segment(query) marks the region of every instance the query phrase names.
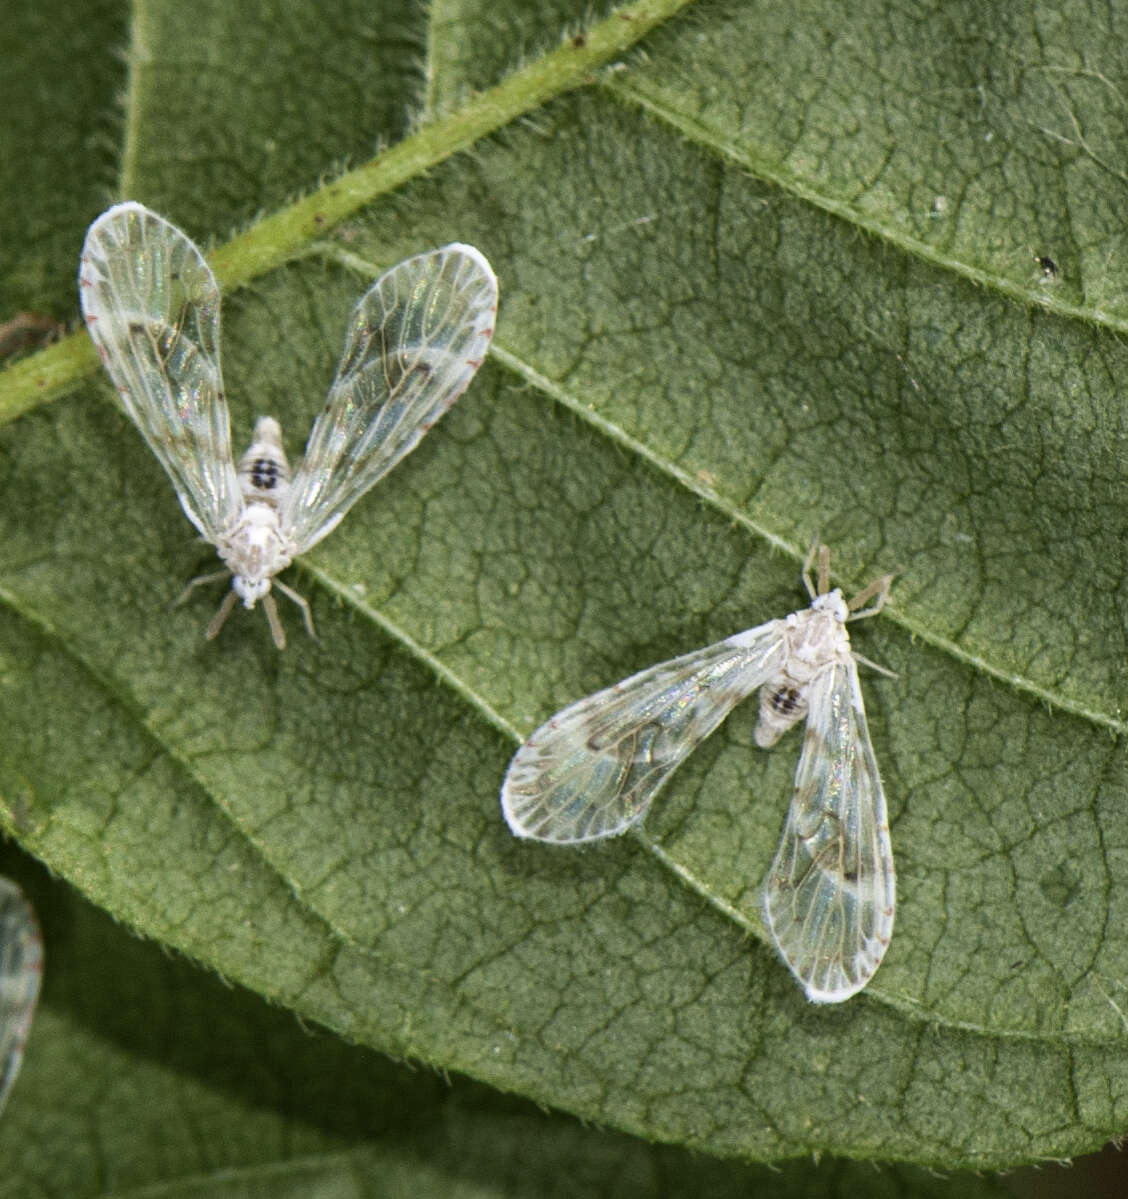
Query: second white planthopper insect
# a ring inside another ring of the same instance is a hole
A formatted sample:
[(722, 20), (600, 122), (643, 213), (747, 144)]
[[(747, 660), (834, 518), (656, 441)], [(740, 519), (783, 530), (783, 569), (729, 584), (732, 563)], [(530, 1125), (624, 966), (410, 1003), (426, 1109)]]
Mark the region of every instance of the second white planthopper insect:
[(802, 573), (812, 601), (810, 607), (653, 667), (563, 709), (530, 736), (513, 757), (500, 793), (504, 817), (515, 836), (572, 845), (620, 834), (641, 821), (656, 793), (693, 748), (715, 730), (736, 704), (761, 688), (756, 743), (766, 749), (804, 716), (807, 723), (785, 830), (763, 888), (764, 918), (781, 955), (813, 1003), (839, 1003), (864, 988), (880, 964), (891, 937), (895, 904), (895, 878), (884, 794), (868, 733), (855, 659), (845, 622), (876, 614), (886, 602), (893, 575), (883, 576), (849, 601), (829, 586), (829, 551), (819, 548), (818, 590), (810, 582), (813, 548)]
[(184, 595), (200, 584), (231, 576), (232, 587), (207, 629), (208, 640), (216, 636), (238, 599), (249, 609), (261, 599), (276, 646), (285, 648), (285, 636), (271, 591), (273, 585), (299, 606), (311, 637), (314, 629), (307, 601), (274, 577), (333, 530), (351, 506), (408, 452), (466, 389), (487, 353), (497, 312), (497, 282), (489, 263), (476, 248), (457, 243), (408, 259), (381, 275), (356, 305), (349, 322), (343, 355), (324, 407), (313, 424), (304, 456), (291, 473), (275, 418), (259, 417), (249, 447), (236, 465), (232, 455), (230, 425), (220, 369), (220, 291), (214, 276), (197, 246), (178, 228), (136, 202), (113, 206), (90, 225), (80, 259), (79, 292), (86, 325), (127, 412), (170, 477), (186, 515), (223, 560), (225, 570), (193, 580)]

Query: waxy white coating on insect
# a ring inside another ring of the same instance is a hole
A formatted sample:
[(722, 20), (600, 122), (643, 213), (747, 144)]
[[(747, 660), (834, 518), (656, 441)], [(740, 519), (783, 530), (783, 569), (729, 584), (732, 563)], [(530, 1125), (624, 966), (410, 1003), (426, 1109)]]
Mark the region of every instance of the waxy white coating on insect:
[(41, 983), (44, 960), (41, 936), (33, 910), (16, 885), (7, 878), (0, 877), (0, 1110), (2, 1108), (20, 1067)]
[(209, 639), (217, 634), (238, 599), (249, 609), (262, 600), (275, 643), (283, 649), (285, 637), (270, 590), (275, 586), (300, 606), (310, 636), (314, 631), (308, 603), (275, 577), (334, 529), (349, 508), (408, 452), (466, 389), (486, 354), (497, 315), (497, 280), (482, 253), (458, 242), (404, 261), (380, 276), (353, 309), (341, 361), (324, 408), (313, 424), (304, 455), (291, 475), (277, 420), (265, 416), (256, 423), (252, 443), (235, 467), (219, 360), (220, 296), (218, 285), (199, 248), (176, 227), (138, 203), (123, 203), (108, 210), (91, 225), (84, 242), (79, 275), (80, 297), (87, 327), (126, 410), (172, 481), (185, 514), (217, 551), (227, 570), (191, 581), (182, 599), (200, 584), (231, 576), (232, 588), (206, 631)]
[(502, 787), (501, 802), (506, 821), (514, 835), (562, 844), (577, 844), (623, 833), (642, 819), (655, 795), (681, 762), (743, 698), (760, 688), (760, 712), (754, 738), (761, 747), (771, 746), (790, 727), (806, 716), (806, 731), (784, 834), (764, 885), (764, 919), (780, 953), (814, 1003), (840, 1002), (865, 987), (880, 963), (891, 937), (895, 904), (895, 881), (884, 794), (870, 743), (846, 621), (876, 614), (886, 601), (892, 576), (884, 576), (847, 603), (839, 590), (829, 590), (829, 554), (820, 546), (818, 590), (809, 577), (815, 546), (803, 570), (811, 607), (643, 671), (562, 710), (531, 735), (513, 757)]

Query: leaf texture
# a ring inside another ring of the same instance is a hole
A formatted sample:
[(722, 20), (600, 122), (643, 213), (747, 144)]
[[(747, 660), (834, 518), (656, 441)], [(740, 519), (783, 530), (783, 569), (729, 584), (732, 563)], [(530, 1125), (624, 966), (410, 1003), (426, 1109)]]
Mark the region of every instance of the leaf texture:
[[(105, 1193), (67, 1181), (60, 1194), (113, 1193), (283, 1160), (313, 1155), (347, 1196), (363, 1134), (258, 1095), (276, 1141), (256, 1157), (249, 1088), (210, 1080), (205, 1059), (131, 1053), (93, 963), (66, 932), (78, 890), (121, 923), (357, 1045), (323, 1050), (353, 1073), (371, 1049), (459, 1073), (618, 1131), (580, 1134), (563, 1116), (545, 1121), (544, 1162), (566, 1142), (650, 1178), (662, 1153), (617, 1133), (701, 1151), (734, 1189), (755, 1176), (723, 1158), (775, 1161), (819, 1152), (951, 1168), (1009, 1166), (1093, 1150), (1128, 1124), (1128, 835), (1125, 831), (1125, 413), (1124, 111), (1128, 62), (1114, 13), (1034, 4), (991, 14), (968, 2), (912, 15), (879, 5), (712, 3), (633, 6), (349, 3), (322, 19), (307, 8), (103, 4), (50, 28), (24, 3), (9, 16), (0, 95), (20, 95), (0, 171), (0, 322), (27, 311), (73, 317), (78, 250), (87, 223), (114, 199), (140, 199), (220, 251), (225, 379), (237, 443), (268, 413), (296, 455), (325, 394), (350, 307), (383, 266), (454, 239), (477, 245), (496, 267), (503, 297), (491, 359), (439, 427), (291, 576), (311, 598), (320, 639), (275, 652), (259, 620), (234, 618), (212, 646), (199, 637), (214, 596), (168, 611), (186, 581), (209, 566), (164, 477), (78, 338), (16, 360), (0, 377), (0, 807), (7, 830), (60, 880), (39, 885), (49, 967), (41, 1011), (0, 1131), (27, 1191), (72, 1038), (91, 1037), (118, 1086), (180, 1071), (189, 1124), (219, 1096), (239, 1111), (222, 1154), (170, 1149), (130, 1173), (110, 1150)], [(754, 703), (737, 711), (665, 788), (640, 834), (576, 853), (513, 841), (496, 796), (514, 746), (558, 707), (648, 666), (801, 607), (799, 564), (815, 532), (832, 546), (844, 588), (897, 569), (892, 605), (853, 636), (856, 649), (899, 676), (861, 675), (898, 861), (898, 928), (868, 991), (836, 1011), (811, 1009), (765, 941), (758, 897), (787, 809), (799, 738), (756, 749)], [(148, 958), (132, 997), (136, 1024), (193, 1020), (168, 1008), (181, 984), (222, 1013), (219, 991), (187, 966), (168, 984)], [(123, 971), (139, 946), (107, 926), (110, 960)], [(488, 1093), (481, 1128), (504, 1129), (507, 1103)], [(278, 1014), (236, 992), (248, 1030)], [(835, 1194), (833, 1172), (812, 1171), (795, 1186)], [(422, 1170), (408, 1142), (395, 1169)]]

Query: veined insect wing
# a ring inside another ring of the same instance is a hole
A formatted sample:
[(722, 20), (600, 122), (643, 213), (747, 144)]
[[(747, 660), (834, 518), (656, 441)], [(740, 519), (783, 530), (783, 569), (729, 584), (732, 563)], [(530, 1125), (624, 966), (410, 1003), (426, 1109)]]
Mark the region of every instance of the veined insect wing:
[(231, 450), (230, 421), (225, 401), (219, 360), (220, 288), (198, 247), (179, 229), (140, 204), (129, 202), (112, 207), (93, 222), (86, 235), (80, 262), (79, 290), (85, 323), (124, 408), (171, 479), (183, 510), (202, 535), (214, 544), (237, 517), (242, 505)]
[(281, 505), (281, 524), (299, 553), (309, 549), (334, 529), (348, 509), (407, 454), (465, 391), (486, 356), (497, 316), (498, 283), (486, 258), (472, 246), (454, 243), (406, 260), (382, 274), (357, 303), (351, 316), (341, 361), (323, 410), (314, 422), (304, 454)]
[(786, 824), (764, 887), (764, 915), (778, 950), (812, 1002), (839, 1003), (864, 988), (880, 963), (892, 935), (895, 906), (895, 880), (885, 797), (869, 737), (856, 667), (852, 658), (843, 658), (818, 674), (810, 684), (807, 723)]
[(559, 843), (577, 843), (619, 834), (641, 820), (658, 790), (697, 744), (715, 730), (732, 708), (780, 669), (784, 651), (783, 622), (776, 621), (653, 667), (564, 709), (537, 730), (514, 755), (501, 790), (502, 813), (514, 835)]
[(40, 931), (32, 908), (17, 886), (9, 879), (0, 877), (0, 1110), (2, 1108), (20, 1067), (38, 996), (43, 970), (43, 949)]
[(777, 948), (813, 1003), (839, 1003), (863, 988), (879, 966), (891, 938), (895, 908), (895, 879), (885, 797), (868, 731), (855, 656), (851, 650), (845, 622), (875, 615), (886, 604), (893, 575), (882, 576), (847, 601), (829, 587), (829, 550), (820, 545), (817, 590), (809, 576), (816, 546), (805, 563), (804, 578), (813, 606), (796, 620), (806, 631), (798, 637), (783, 674), (763, 688), (758, 743), (773, 741), (797, 717), (791, 689), (804, 708), (806, 727), (789, 810), (778, 851), (763, 887), (763, 915)]

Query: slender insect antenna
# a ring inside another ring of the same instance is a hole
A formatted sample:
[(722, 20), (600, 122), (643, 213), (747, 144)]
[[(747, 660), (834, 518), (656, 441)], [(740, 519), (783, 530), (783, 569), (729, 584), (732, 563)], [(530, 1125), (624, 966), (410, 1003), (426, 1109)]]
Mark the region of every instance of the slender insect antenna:
[(237, 593), (231, 589), (227, 594), (206, 629), (205, 638), (210, 641), (217, 636), (233, 609), (238, 599)]
[[(830, 574), (829, 567), (830, 553), (828, 545), (820, 545), (818, 534), (816, 534), (804, 563), (802, 574), (803, 581), (811, 599), (828, 594), (830, 589)], [(816, 554), (818, 558), (818, 582), (817, 591), (812, 582), (810, 574), (811, 568), (815, 561)]]
[(272, 594), (268, 593), (262, 597), (262, 604), (269, 623), (274, 644), (279, 650), (283, 650), (286, 646), (285, 632), (278, 613), (276, 604)]

